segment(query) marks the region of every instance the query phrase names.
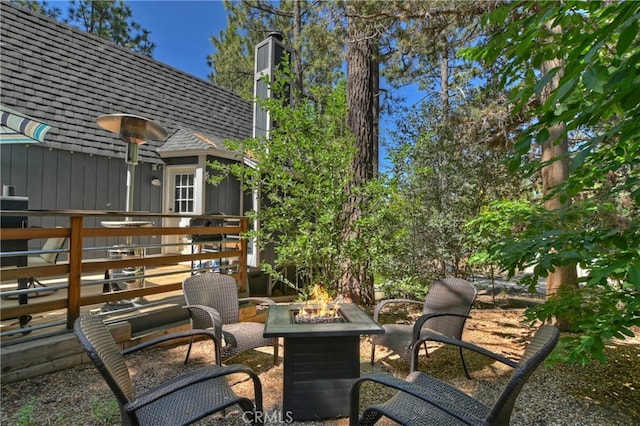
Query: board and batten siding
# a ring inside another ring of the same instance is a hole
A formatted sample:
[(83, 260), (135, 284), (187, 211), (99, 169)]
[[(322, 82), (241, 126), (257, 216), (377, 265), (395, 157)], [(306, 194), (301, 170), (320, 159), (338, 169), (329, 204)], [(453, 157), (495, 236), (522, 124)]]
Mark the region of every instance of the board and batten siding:
[[(234, 176), (230, 176), (218, 185), (207, 184), (205, 188), (206, 194), (204, 206), (204, 212), (221, 212), (227, 215), (242, 215), (245, 213), (240, 211), (241, 201), (240, 203), (241, 187), (239, 180)], [(231, 164), (233, 161), (227, 159), (208, 156), (206, 161), (211, 162), (217, 161), (224, 164)], [(207, 167), (208, 174), (213, 174), (217, 172)], [(248, 210), (246, 204), (244, 210)]]
[[(29, 208), (51, 210), (69, 209), (125, 211), (127, 167), (122, 158), (105, 157), (52, 149), (35, 145), (5, 145), (0, 148), (2, 170), (0, 174), (3, 185), (13, 185), (16, 189), (16, 196), (29, 196)], [(139, 163), (135, 169), (134, 200), (134, 210), (161, 213), (162, 188), (151, 185), (152, 170), (150, 165)]]
[[(126, 182), (127, 170), (124, 159), (92, 155), (59, 150), (37, 145), (15, 145), (0, 146), (0, 178), (2, 185), (14, 185), (16, 195), (29, 197), (28, 207), (32, 210), (79, 210), (124, 211), (126, 202)], [(135, 171), (134, 210), (161, 213), (162, 188), (151, 185), (152, 170), (150, 164), (138, 164)], [(65, 218), (43, 217), (30, 219), (29, 226), (46, 227), (69, 226)], [(118, 241), (109, 241), (104, 238), (86, 239), (83, 245), (88, 246), (101, 246), (116, 245)], [(100, 226), (99, 221), (88, 216), (85, 220), (85, 226)], [(36, 248), (41, 242), (30, 242), (30, 248)], [(150, 243), (148, 237), (146, 241), (142, 238), (140, 243)], [(96, 253), (94, 257), (102, 257), (101, 253)]]

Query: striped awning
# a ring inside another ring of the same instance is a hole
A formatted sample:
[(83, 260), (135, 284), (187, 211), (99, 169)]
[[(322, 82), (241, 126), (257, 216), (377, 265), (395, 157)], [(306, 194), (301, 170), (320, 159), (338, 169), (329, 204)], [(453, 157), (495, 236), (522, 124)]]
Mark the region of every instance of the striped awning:
[(44, 141), (44, 137), (51, 127), (47, 124), (0, 104), (1, 123), (0, 130), (0, 143), (40, 143)]

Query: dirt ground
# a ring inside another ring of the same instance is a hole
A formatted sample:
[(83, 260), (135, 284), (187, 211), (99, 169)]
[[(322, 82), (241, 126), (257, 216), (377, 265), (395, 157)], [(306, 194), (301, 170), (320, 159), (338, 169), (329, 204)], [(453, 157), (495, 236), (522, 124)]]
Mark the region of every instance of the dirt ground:
[[(609, 425), (614, 424), (627, 425), (640, 424), (640, 344), (637, 338), (629, 342), (613, 343), (606, 348), (611, 361), (605, 366), (598, 364), (586, 367), (559, 365), (540, 368), (523, 389), (512, 417), (512, 425)], [(108, 387), (92, 365), (78, 367), (21, 382), (2, 386), (2, 415), (0, 424), (7, 425), (118, 425), (120, 421), (115, 401)], [(508, 376), (510, 370), (489, 362), (486, 358), (472, 354), (465, 356), (474, 380), (464, 378), (457, 351), (446, 347), (430, 349), (430, 358), (421, 357), (420, 369), (450, 383), (490, 403)], [(522, 309), (501, 309), (497, 310), (474, 310), (465, 330), (464, 339), (510, 358), (518, 359), (534, 329), (523, 324)], [(187, 367), (182, 364), (187, 346), (154, 348), (128, 357), (128, 363), (136, 389), (143, 389), (178, 373), (213, 361), (209, 343), (201, 342), (196, 344)], [(227, 362), (248, 365), (258, 373), (263, 387), (264, 410), (270, 413), (281, 412), (283, 365), (274, 367), (268, 347), (235, 357)], [(408, 372), (408, 367), (395, 355), (381, 348), (377, 349), (375, 365), (369, 365), (370, 341), (367, 337), (361, 339), (361, 374), (380, 370), (403, 378)], [(390, 397), (392, 392), (363, 388), (361, 406)], [(231, 410), (225, 417), (202, 420), (199, 424), (243, 424), (240, 413)], [(241, 394), (253, 395), (248, 381), (234, 377), (234, 389)], [(322, 424), (341, 426), (349, 424), (346, 418), (304, 423), (309, 425)]]

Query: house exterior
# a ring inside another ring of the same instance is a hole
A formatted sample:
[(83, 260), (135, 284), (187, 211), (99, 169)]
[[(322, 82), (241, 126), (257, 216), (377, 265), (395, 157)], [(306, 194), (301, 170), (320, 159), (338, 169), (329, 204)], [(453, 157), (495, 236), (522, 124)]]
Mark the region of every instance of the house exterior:
[[(125, 211), (127, 168), (125, 162), (126, 146), (117, 136), (97, 126), (96, 119), (101, 115), (117, 113), (133, 114), (153, 120), (167, 130), (169, 136), (163, 141), (148, 141), (140, 147), (138, 164), (135, 169), (133, 211), (181, 214), (185, 219), (170, 219), (164, 226), (188, 226), (190, 216), (210, 212), (240, 216), (253, 207), (253, 196), (242, 192), (240, 183), (232, 177), (217, 186), (206, 183), (206, 177), (214, 172), (206, 167), (207, 161), (241, 161), (237, 155), (223, 148), (223, 140), (252, 137), (253, 104), (233, 93), (153, 59), (139, 54), (9, 2), (0, 2), (0, 103), (51, 125), (43, 144), (1, 144), (0, 149), (0, 183), (15, 187), (15, 195), (28, 197), (28, 209)], [(56, 223), (29, 223), (38, 226), (56, 226)]]

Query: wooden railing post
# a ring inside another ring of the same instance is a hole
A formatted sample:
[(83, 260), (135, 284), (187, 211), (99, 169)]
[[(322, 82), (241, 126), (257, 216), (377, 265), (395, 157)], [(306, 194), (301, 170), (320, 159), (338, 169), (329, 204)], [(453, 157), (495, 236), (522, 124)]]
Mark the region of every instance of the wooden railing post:
[(71, 233), (69, 241), (69, 259), (68, 296), (67, 319), (67, 328), (72, 330), (75, 320), (80, 316), (81, 296), (82, 255), (83, 235), (83, 216), (73, 216), (70, 218), (71, 228)]
[(246, 286), (242, 291), (249, 289), (248, 274), (248, 267), (247, 263), (248, 251), (248, 242), (245, 236), (248, 229), (248, 218), (240, 218), (240, 226), (241, 230), (240, 235), (240, 247), (241, 253), (239, 261), (240, 282)]

